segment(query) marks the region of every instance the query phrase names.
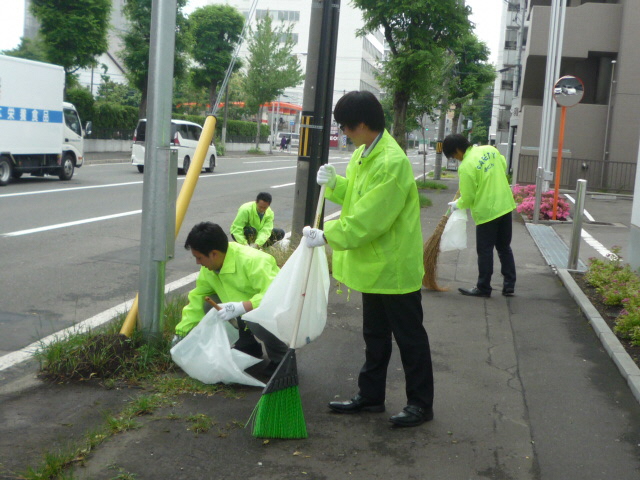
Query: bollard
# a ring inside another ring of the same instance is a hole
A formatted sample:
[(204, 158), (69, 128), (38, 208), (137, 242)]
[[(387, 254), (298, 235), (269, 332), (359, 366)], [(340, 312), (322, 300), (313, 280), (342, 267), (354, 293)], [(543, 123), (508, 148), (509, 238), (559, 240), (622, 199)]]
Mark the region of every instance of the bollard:
[(573, 228), (571, 240), (567, 270), (576, 270), (577, 268), (581, 238), (582, 224), (585, 197), (587, 185), (587, 181), (583, 179), (579, 179), (577, 182), (575, 207), (573, 221)]
[(533, 223), (538, 225), (539, 221), (541, 205), (542, 191), (543, 186), (544, 168), (542, 167), (538, 167), (536, 173), (536, 182), (535, 199), (533, 215)]

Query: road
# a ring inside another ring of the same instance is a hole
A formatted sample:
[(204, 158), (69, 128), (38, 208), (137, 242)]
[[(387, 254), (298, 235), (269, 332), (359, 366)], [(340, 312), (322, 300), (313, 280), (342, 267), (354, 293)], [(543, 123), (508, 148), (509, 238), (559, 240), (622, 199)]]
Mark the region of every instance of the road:
[[(19, 349), (131, 299), (138, 290), (138, 269), (140, 250), (141, 212), (143, 176), (128, 164), (110, 164), (85, 165), (78, 170), (70, 182), (61, 182), (55, 177), (27, 177), (13, 182), (0, 190), (0, 243), (3, 253), (0, 257), (3, 285), (0, 295), (0, 356)], [(166, 283), (176, 281), (197, 271), (193, 258), (182, 246), (192, 225), (205, 220), (216, 222), (228, 231), (240, 204), (254, 199), (258, 191), (272, 192), (277, 226), (290, 232), (291, 226), (297, 157), (291, 155), (265, 157), (221, 157), (214, 173), (201, 175), (175, 247), (175, 258), (166, 264)], [(344, 173), (348, 159), (348, 153), (331, 154), (330, 162), (335, 164), (338, 173)], [(423, 171), (422, 156), (411, 156), (417, 176)], [(325, 214), (338, 212), (338, 206), (328, 203)], [(178, 189), (183, 184), (184, 176), (178, 175)]]

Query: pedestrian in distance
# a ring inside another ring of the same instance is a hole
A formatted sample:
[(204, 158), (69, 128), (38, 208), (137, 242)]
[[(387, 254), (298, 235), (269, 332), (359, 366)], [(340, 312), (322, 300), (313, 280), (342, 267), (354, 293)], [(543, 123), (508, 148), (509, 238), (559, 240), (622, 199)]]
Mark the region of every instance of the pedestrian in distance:
[(352, 91), (343, 96), (335, 105), (334, 116), (340, 128), (358, 147), (350, 159), (345, 176), (337, 175), (334, 166), (324, 164), (317, 173), (317, 184), (326, 185), (325, 198), (343, 206), (339, 219), (326, 222), (323, 230), (305, 227), (303, 232), (307, 246), (314, 247), (327, 243), (333, 250), (333, 276), (353, 290), (362, 292), (363, 312), (363, 334), (365, 345), (365, 361), (358, 378), (359, 392), (348, 401), (331, 401), (328, 407), (335, 413), (385, 412), (386, 378), (392, 350), (392, 336), (398, 345), (405, 374), (407, 405), (399, 414), (390, 417), (390, 422), (399, 427), (414, 427), (432, 419), (434, 390), (432, 364), (428, 335), (423, 325), (423, 313), (421, 299), (421, 284), (424, 271), (422, 259), (423, 251), (418, 193), (411, 164), (404, 151), (386, 130), (382, 106), (372, 93), (365, 91)]
[(238, 243), (255, 247), (267, 247), (278, 241), (283, 239), (285, 234), (284, 230), (279, 228), (274, 228), (274, 219), (275, 215), (270, 206), (272, 202), (272, 195), (266, 192), (260, 192), (257, 196), (255, 201), (245, 203), (239, 207), (236, 217), (231, 225), (230, 232), (233, 239)]
[(506, 174), (507, 167), (505, 157), (493, 146), (472, 146), (466, 138), (459, 134), (453, 134), (446, 137), (443, 142), (443, 153), (448, 158), (454, 158), (461, 162), (458, 169), (460, 196), (457, 200), (449, 203), (452, 209), (470, 209), (472, 217), (476, 225), (476, 245), (478, 268), (478, 279), (475, 287), (470, 289), (462, 288), (457, 289), (464, 295), (478, 297), (490, 297), (492, 292), (491, 279), (493, 272), (493, 263), (494, 247), (497, 252), (501, 265), (501, 273), (503, 277), (502, 296), (514, 296), (516, 277), (516, 267), (511, 247), (512, 231), (512, 212), (516, 206)]
[(233, 348), (258, 358), (262, 358), (262, 347), (255, 337), (263, 342), (270, 361), (263, 373), (271, 377), (287, 351), (288, 346), (257, 323), (241, 321), (242, 315), (258, 307), (269, 286), (279, 271), (273, 256), (261, 251), (229, 241), (223, 230), (219, 225), (209, 222), (203, 222), (194, 226), (188, 235), (185, 244), (185, 249), (190, 250), (200, 268), (195, 287), (188, 295), (188, 304), (183, 308), (181, 321), (176, 325), (173, 345), (181, 340), (201, 321), (205, 314), (205, 297), (217, 297), (221, 300), (218, 316), (225, 321), (237, 320), (240, 336)]
[(287, 145), (287, 141), (286, 136), (283, 135), (281, 139), (280, 146), (280, 151), (284, 151)]

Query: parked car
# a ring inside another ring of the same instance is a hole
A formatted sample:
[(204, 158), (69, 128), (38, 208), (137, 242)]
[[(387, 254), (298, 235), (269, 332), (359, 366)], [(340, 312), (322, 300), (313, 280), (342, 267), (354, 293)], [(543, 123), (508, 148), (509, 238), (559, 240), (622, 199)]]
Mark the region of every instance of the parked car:
[[(182, 173), (186, 174), (194, 157), (196, 148), (202, 131), (202, 127), (195, 123), (187, 121), (171, 119), (171, 136), (170, 149), (178, 151), (178, 171)], [(134, 133), (131, 160), (132, 165), (136, 166), (139, 172), (143, 174), (144, 168), (145, 145), (146, 129), (146, 119), (140, 119)], [(216, 165), (217, 152), (213, 142), (209, 147), (203, 165), (203, 169), (207, 172), (213, 172)]]

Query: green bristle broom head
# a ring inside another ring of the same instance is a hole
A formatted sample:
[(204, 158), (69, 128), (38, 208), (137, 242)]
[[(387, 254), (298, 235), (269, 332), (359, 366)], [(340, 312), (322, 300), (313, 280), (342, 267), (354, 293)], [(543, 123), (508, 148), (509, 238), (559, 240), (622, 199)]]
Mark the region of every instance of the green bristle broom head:
[(262, 395), (253, 413), (253, 437), (260, 438), (302, 439), (308, 437), (298, 385)]

